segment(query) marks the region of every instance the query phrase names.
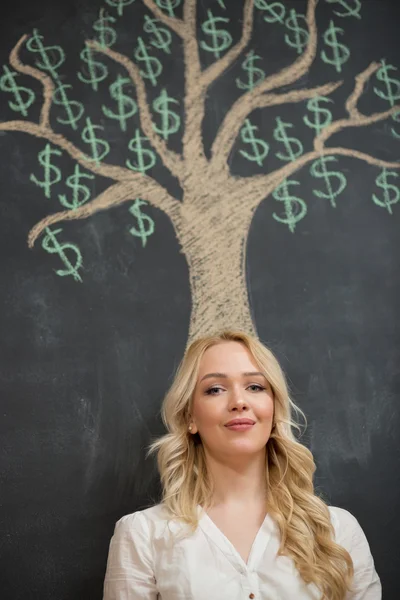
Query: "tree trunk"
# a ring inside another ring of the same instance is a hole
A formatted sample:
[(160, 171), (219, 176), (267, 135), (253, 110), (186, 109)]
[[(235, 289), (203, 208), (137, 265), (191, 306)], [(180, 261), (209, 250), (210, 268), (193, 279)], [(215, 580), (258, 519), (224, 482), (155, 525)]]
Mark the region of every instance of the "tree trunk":
[(225, 189), (223, 194), (212, 193), (213, 199), (207, 194), (190, 202), (185, 198), (182, 212), (183, 218), (177, 234), (189, 267), (192, 302), (192, 309), (188, 343), (201, 336), (225, 329), (238, 329), (255, 334), (255, 328), (252, 318), (249, 304), (246, 281), (245, 264), (247, 239), (253, 211), (243, 208), (243, 199), (236, 198)]

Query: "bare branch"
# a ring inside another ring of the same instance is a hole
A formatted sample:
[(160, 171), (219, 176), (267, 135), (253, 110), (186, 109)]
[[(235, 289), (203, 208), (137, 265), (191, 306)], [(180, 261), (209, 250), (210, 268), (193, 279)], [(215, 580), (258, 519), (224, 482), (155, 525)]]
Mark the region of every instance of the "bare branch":
[(164, 164), (170, 171), (174, 175), (180, 179), (183, 175), (183, 167), (182, 158), (173, 151), (169, 150), (164, 140), (156, 133), (155, 128), (147, 99), (145, 85), (139, 69), (128, 57), (108, 48), (102, 46), (95, 41), (86, 41), (87, 46), (107, 56), (119, 64), (125, 67), (136, 87), (137, 98), (139, 107), (141, 127), (152, 145), (160, 156)]
[(204, 72), (202, 76), (202, 84), (208, 87), (212, 83), (234, 62), (250, 41), (253, 29), (254, 13), (254, 0), (245, 0), (243, 12), (243, 25), (241, 38), (238, 43), (231, 48), (222, 58), (208, 67)]
[(175, 227), (179, 225), (180, 221), (180, 213), (181, 203), (169, 195), (167, 191), (159, 184), (150, 178), (142, 174), (131, 175), (131, 181), (120, 182), (109, 187), (90, 202), (82, 206), (75, 210), (70, 210), (59, 212), (44, 218), (32, 228), (28, 236), (28, 246), (32, 248), (36, 240), (46, 228), (62, 221), (85, 219), (100, 211), (106, 210), (133, 199), (139, 196), (153, 205), (162, 210), (170, 217), (172, 223)]
[(143, 2), (148, 9), (154, 14), (154, 16), (165, 24), (178, 35), (182, 38), (184, 37), (184, 30), (185, 32), (184, 23), (180, 19), (166, 15), (155, 3), (154, 0), (143, 0)]
[(46, 127), (49, 125), (50, 110), (54, 91), (55, 88), (54, 83), (50, 77), (41, 71), (31, 66), (26, 65), (22, 63), (19, 57), (19, 52), (22, 45), (28, 37), (26, 33), (19, 40), (11, 52), (10, 57), (10, 63), (14, 68), (17, 71), (24, 74), (29, 75), (41, 82), (43, 87), (44, 102), (41, 111), (40, 122), (41, 126)]
[(253, 209), (281, 183), (307, 164), (323, 156), (341, 155), (361, 160), (373, 166), (384, 168), (393, 168), (400, 169), (400, 162), (392, 162), (379, 159), (366, 153), (351, 149), (340, 147), (335, 147), (331, 148), (325, 148), (320, 151), (315, 150), (307, 153), (267, 175), (260, 175), (249, 177), (247, 183), (247, 188), (244, 188), (243, 193), (249, 200), (250, 205)]
[(251, 107), (255, 97), (259, 97), (271, 90), (294, 83), (304, 75), (310, 68), (315, 58), (317, 49), (317, 31), (315, 15), (317, 0), (308, 0), (307, 13), (306, 17), (309, 31), (309, 37), (306, 49), (302, 55), (292, 64), (279, 72), (268, 77), (257, 86), (247, 92), (237, 99), (229, 111), (221, 125), (212, 146), (212, 156), (221, 162), (221, 168), (224, 168), (221, 157), (222, 154), (226, 155), (227, 141), (232, 138), (231, 131), (235, 124), (240, 127), (245, 119), (251, 111)]
[(351, 117), (357, 118), (360, 114), (358, 111), (357, 105), (360, 98), (364, 89), (366, 83), (371, 76), (380, 66), (380, 63), (372, 62), (369, 67), (355, 77), (356, 83), (353, 93), (349, 97), (346, 103), (346, 109)]

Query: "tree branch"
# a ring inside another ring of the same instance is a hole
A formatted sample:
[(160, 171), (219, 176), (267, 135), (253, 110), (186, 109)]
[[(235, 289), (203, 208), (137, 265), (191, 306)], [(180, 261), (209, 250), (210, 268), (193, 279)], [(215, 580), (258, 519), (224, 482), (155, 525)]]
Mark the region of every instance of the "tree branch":
[(154, 16), (165, 24), (179, 36), (183, 39), (185, 30), (184, 23), (179, 19), (175, 17), (171, 17), (167, 15), (155, 4), (154, 0), (143, 0), (144, 5), (154, 14)]
[(17, 121), (0, 122), (0, 131), (15, 131), (29, 134), (39, 138), (43, 138), (64, 150), (75, 160), (84, 167), (96, 174), (104, 177), (108, 177), (117, 181), (129, 180), (132, 176), (132, 172), (127, 168), (101, 163), (97, 164), (89, 159), (86, 158), (82, 151), (71, 142), (66, 139), (63, 135), (55, 133), (51, 128), (42, 126), (29, 121)]
[(47, 75), (41, 71), (31, 66), (26, 65), (22, 63), (19, 57), (19, 52), (22, 45), (28, 37), (26, 33), (19, 40), (11, 52), (10, 57), (10, 63), (14, 68), (17, 71), (23, 74), (29, 75), (41, 82), (43, 89), (44, 102), (41, 110), (40, 123), (44, 128), (49, 126), (50, 111), (54, 90), (55, 88), (53, 80)]
[(222, 58), (211, 65), (202, 73), (202, 83), (205, 87), (209, 87), (236, 59), (244, 49), (250, 41), (253, 29), (254, 13), (254, 0), (245, 0), (243, 12), (243, 25), (241, 38), (238, 43), (231, 48)]
[(235, 123), (239, 126), (235, 129), (240, 129), (244, 120), (250, 113), (252, 104), (255, 98), (261, 96), (271, 90), (294, 83), (304, 75), (310, 68), (315, 58), (317, 49), (317, 30), (315, 16), (316, 6), (318, 0), (308, 0), (306, 20), (308, 25), (309, 33), (309, 37), (306, 49), (302, 55), (291, 65), (283, 69), (279, 72), (268, 77), (253, 89), (247, 92), (237, 99), (223, 120), (213, 144), (211, 153), (219, 162), (221, 153), (226, 153), (227, 141), (232, 138), (232, 129)]
[(334, 121), (321, 131), (319, 135), (314, 140), (314, 146), (315, 150), (321, 152), (325, 147), (325, 142), (335, 133), (349, 127), (354, 127), (365, 126), (385, 119), (399, 111), (400, 107), (396, 106), (386, 111), (366, 116), (360, 112), (357, 105), (360, 98), (364, 90), (366, 84), (374, 72), (380, 67), (380, 63), (372, 62), (369, 67), (355, 77), (355, 84), (354, 89), (346, 101), (346, 109), (350, 118)]
[(175, 227), (179, 226), (180, 218), (181, 203), (168, 194), (168, 193), (160, 184), (143, 174), (137, 174), (131, 176), (131, 181), (120, 182), (112, 185), (90, 202), (82, 206), (75, 210), (67, 210), (48, 216), (43, 219), (32, 228), (28, 236), (28, 246), (32, 248), (36, 240), (46, 228), (62, 221), (74, 220), (87, 218), (98, 212), (117, 206), (134, 198), (139, 196), (164, 212), (169, 216), (172, 223)]
[(267, 175), (260, 175), (249, 177), (247, 188), (244, 189), (243, 193), (249, 200), (249, 204), (253, 209), (280, 184), (294, 173), (299, 170), (307, 164), (323, 156), (339, 155), (362, 160), (370, 165), (382, 168), (391, 168), (400, 169), (400, 162), (392, 162), (379, 159), (366, 153), (351, 149), (340, 147), (324, 148), (320, 151), (314, 150), (303, 155), (294, 161), (287, 164), (273, 172)]
[(156, 133), (155, 128), (147, 99), (145, 85), (139, 69), (128, 57), (106, 47), (102, 47), (97, 41), (86, 41), (87, 46), (107, 56), (119, 64), (125, 67), (133, 83), (135, 84), (139, 109), (140, 123), (143, 131), (156, 151), (158, 152), (164, 164), (172, 174), (181, 179), (183, 175), (183, 167), (182, 158), (174, 152), (169, 150), (164, 140)]

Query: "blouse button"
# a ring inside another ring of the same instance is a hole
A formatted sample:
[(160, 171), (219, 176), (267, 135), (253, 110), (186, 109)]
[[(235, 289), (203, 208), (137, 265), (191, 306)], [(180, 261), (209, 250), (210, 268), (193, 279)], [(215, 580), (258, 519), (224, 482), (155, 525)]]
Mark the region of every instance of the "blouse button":
[(250, 593), (249, 596), (250, 599), (254, 599), (255, 597), (254, 593)]

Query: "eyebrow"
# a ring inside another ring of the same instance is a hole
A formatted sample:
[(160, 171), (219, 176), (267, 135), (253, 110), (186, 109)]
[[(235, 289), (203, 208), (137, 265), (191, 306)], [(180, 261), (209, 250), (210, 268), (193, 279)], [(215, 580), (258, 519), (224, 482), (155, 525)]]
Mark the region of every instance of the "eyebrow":
[[(228, 374), (217, 372), (213, 372), (215, 373), (209, 373), (202, 377), (201, 381), (202, 381), (209, 378), (228, 378)], [(244, 372), (243, 371), (242, 376), (246, 377), (251, 376), (251, 377), (256, 376), (260, 376), (264, 378), (265, 378), (264, 374), (260, 372)]]

